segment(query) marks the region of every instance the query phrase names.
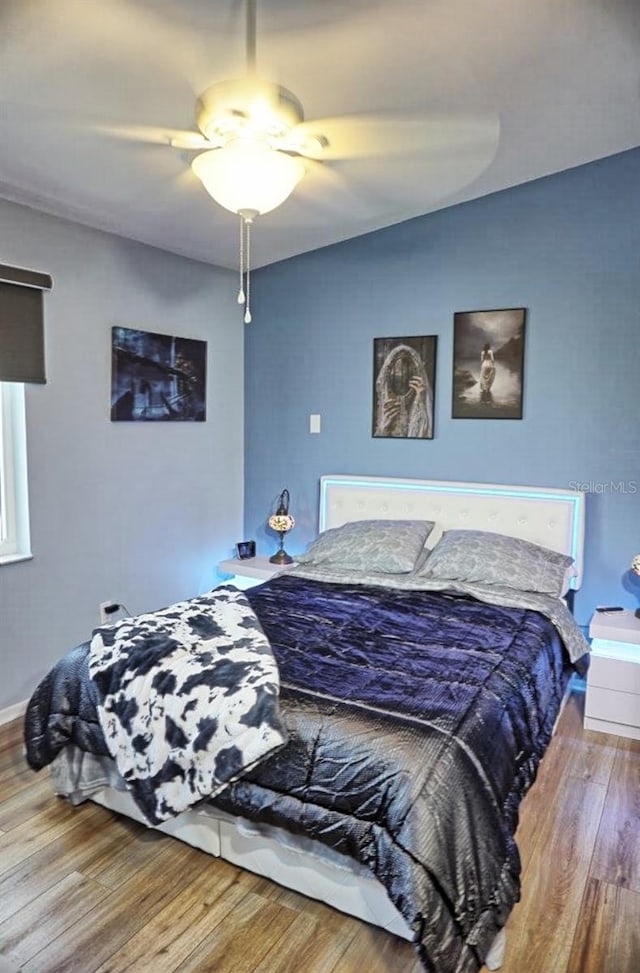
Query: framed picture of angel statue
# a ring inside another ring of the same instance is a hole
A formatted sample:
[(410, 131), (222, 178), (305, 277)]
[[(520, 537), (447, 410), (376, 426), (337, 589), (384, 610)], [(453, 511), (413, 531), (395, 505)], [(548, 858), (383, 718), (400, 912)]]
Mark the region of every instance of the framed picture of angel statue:
[(432, 439), (434, 435), (434, 413), (437, 335), (379, 338), (374, 339), (372, 436), (378, 438)]

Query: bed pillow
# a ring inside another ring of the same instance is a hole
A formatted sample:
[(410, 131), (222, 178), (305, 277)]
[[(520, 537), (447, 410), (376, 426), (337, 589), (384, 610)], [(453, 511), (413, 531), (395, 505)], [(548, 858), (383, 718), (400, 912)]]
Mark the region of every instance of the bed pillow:
[(319, 566), (373, 573), (399, 574), (411, 572), (434, 525), (431, 521), (403, 520), (360, 520), (327, 530), (311, 543), (304, 554), (296, 555), (296, 562), (302, 565)]
[(454, 580), (471, 583), (504, 585), (520, 590), (561, 596), (565, 591), (567, 570), (574, 561), (571, 557), (525, 540), (487, 531), (454, 529), (445, 532), (430, 554), (419, 574), (423, 577)]

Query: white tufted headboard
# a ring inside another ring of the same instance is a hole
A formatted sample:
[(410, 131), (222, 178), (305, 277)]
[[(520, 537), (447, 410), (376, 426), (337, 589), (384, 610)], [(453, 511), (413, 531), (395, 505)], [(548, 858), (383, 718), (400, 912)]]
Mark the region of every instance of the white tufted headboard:
[(521, 538), (570, 555), (574, 558), (576, 573), (570, 588), (578, 589), (582, 582), (585, 496), (581, 492), (551, 488), (342, 475), (326, 475), (321, 477), (319, 531), (352, 521), (367, 519), (426, 519), (434, 521), (436, 526), (429, 539), (430, 546), (438, 540), (444, 530), (459, 528), (487, 530)]

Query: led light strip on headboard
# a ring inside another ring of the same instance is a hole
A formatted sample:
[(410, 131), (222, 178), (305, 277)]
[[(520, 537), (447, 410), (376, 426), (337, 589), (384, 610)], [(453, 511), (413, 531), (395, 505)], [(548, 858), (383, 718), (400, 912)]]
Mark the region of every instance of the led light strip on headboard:
[(430, 536), (430, 544), (435, 543), (445, 530), (457, 528), (486, 530), (521, 538), (570, 555), (574, 558), (576, 573), (570, 586), (577, 590), (581, 585), (583, 566), (585, 495), (577, 491), (529, 486), (339, 475), (321, 476), (319, 526), (320, 531), (356, 520), (373, 519), (427, 519), (435, 522), (436, 528)]

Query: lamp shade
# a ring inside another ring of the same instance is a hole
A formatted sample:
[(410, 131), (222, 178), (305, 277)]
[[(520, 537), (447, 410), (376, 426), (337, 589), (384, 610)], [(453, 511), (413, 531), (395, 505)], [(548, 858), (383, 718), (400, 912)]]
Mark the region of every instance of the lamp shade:
[(195, 157), (192, 162), (192, 168), (208, 192), (220, 205), (234, 213), (248, 212), (259, 215), (273, 210), (286, 200), (305, 173), (304, 165), (301, 159), (271, 148), (264, 139), (241, 137), (233, 140), (221, 148), (207, 151)]
[(293, 516), (287, 513), (288, 514), (274, 514), (269, 517), (268, 524), (271, 529), (279, 533), (285, 533), (291, 530), (295, 525), (295, 520)]

